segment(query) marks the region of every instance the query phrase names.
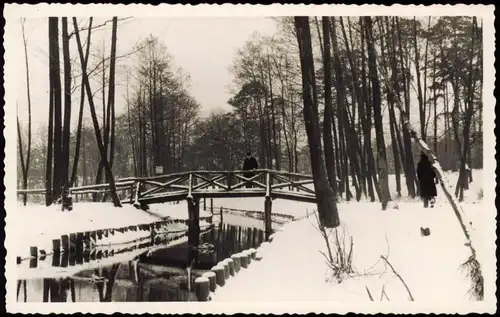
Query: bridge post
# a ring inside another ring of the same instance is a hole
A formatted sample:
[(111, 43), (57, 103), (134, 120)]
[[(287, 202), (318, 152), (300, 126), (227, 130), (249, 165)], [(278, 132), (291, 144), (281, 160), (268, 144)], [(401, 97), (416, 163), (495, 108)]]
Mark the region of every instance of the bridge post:
[(266, 193), (265, 197), (264, 216), (264, 225), (266, 236), (266, 241), (270, 238), (268, 237), (272, 234), (272, 230), (271, 215), (272, 209), (271, 188), (271, 176), (269, 171), (267, 171), (266, 176)]
[(199, 244), (200, 240), (200, 235), (199, 216), (200, 212), (199, 205), (199, 197), (187, 197), (188, 213), (188, 244), (189, 248), (188, 259), (188, 265), (198, 260), (198, 253), (197, 248)]
[(266, 241), (268, 240), (270, 235), (272, 234), (272, 224), (271, 220), (272, 206), (272, 201), (270, 196), (266, 196), (265, 199), (264, 218), (264, 224)]
[(220, 210), (220, 225), (222, 226), (224, 221), (223, 220), (223, 216), (224, 210), (223, 212), (223, 208), (221, 205)]
[(232, 180), (233, 176), (231, 172), (230, 171), (227, 175), (227, 181), (228, 191), (231, 191), (232, 184)]
[(130, 204), (133, 204), (134, 202), (134, 184), (131, 184), (130, 189)]

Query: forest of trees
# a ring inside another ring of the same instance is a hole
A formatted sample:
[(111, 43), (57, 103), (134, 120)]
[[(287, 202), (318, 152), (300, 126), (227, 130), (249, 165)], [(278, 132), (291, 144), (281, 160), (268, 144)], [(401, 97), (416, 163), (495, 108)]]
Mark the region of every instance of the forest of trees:
[[(405, 126), (398, 105), (403, 107), (418, 132), (437, 154), (444, 169), (461, 171), (456, 194), (461, 200), (469, 182), (465, 167), (482, 168), (482, 22), (474, 17), (429, 17), (407, 18), (389, 17), (313, 17), (295, 20), (291, 17), (275, 19), (279, 29), (272, 37), (254, 34), (238, 52), (233, 61), (231, 71), (234, 77), (232, 97), (228, 101), (231, 111), (215, 110), (207, 118), (200, 115), (201, 106), (189, 92), (189, 75), (174, 67), (166, 45), (153, 35), (138, 43), (130, 53), (137, 57), (137, 65), (122, 67), (116, 49), (120, 17), (95, 26), (92, 18), (85, 20), (49, 18), (49, 75), (50, 80), (49, 121), (46, 127), (32, 131), (31, 121), (18, 122), (19, 188), (48, 188), (46, 204), (50, 204), (60, 195), (62, 187), (110, 182), (122, 177), (155, 175), (157, 166), (162, 167), (162, 173), (201, 169), (220, 170), (240, 169), (246, 151), (252, 151), (263, 168), (317, 174), (310, 162), (315, 155), (324, 155), (327, 188), (347, 200), (365, 197), (372, 201), (389, 202), (392, 190), (400, 196), (404, 187), (412, 198), (418, 194), (415, 166), (420, 153)], [(92, 42), (92, 33), (107, 24), (112, 26), (109, 55), (95, 56), (96, 44)], [(125, 111), (117, 112), (115, 89), (117, 73), (127, 78)], [(28, 105), (17, 105), (31, 108), (29, 78), (29, 53), (25, 48)], [(78, 125), (71, 126), (71, 107), (79, 108)], [(307, 32), (310, 38), (310, 52), (303, 53), (304, 37)], [(397, 188), (389, 189), (388, 174), (395, 174)], [(78, 56), (70, 56), (70, 42), (78, 48)], [(310, 118), (317, 118), (319, 125), (309, 131)], [(80, 94), (80, 104), (72, 104), (71, 94)], [(84, 107), (90, 109), (91, 118), (82, 117)], [(120, 205), (116, 194), (110, 194), (115, 204)], [(98, 93), (101, 104), (93, 100)]]

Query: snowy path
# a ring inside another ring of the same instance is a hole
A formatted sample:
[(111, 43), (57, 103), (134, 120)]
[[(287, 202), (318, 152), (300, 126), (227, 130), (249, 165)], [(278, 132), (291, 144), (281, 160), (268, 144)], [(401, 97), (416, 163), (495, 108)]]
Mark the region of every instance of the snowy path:
[[(357, 271), (371, 274), (349, 278), (339, 284), (327, 281), (330, 276), (325, 260), (319, 251), (326, 252), (324, 240), (316, 229), (316, 220), (314, 216), (285, 225), (283, 231), (276, 233), (273, 242), (258, 250), (264, 259), (252, 263), (248, 269), (244, 269), (237, 275), (229, 279), (224, 287), (218, 288), (212, 296), (213, 302), (224, 302), (251, 301), (255, 302), (278, 301), (369, 301), (366, 286), (378, 302), (383, 287), (391, 301), (408, 301), (408, 296), (404, 286), (380, 258), (381, 255), (387, 256), (392, 265), (404, 279), (416, 300), (431, 303), (436, 301), (452, 303), (471, 299), (468, 293), (470, 282), (459, 267), (468, 258), (468, 249), (463, 244), (465, 240), (453, 212), (441, 194), (434, 209), (423, 209), (420, 201), (409, 201), (397, 202), (398, 207), (382, 212), (379, 203), (357, 202), (339, 204), (339, 211), (341, 220), (354, 240), (354, 266)], [(473, 234), (480, 262), (485, 264), (484, 271), (490, 273), (492, 268), (487, 267), (495, 255), (487, 252), (490, 248), (486, 227), (489, 221), (494, 221), (495, 213), (489, 210), (483, 210), (480, 203), (466, 204), (466, 210), (476, 229)], [(419, 227), (429, 227), (432, 235), (425, 237), (421, 236)], [(282, 212), (280, 207), (276, 212)]]

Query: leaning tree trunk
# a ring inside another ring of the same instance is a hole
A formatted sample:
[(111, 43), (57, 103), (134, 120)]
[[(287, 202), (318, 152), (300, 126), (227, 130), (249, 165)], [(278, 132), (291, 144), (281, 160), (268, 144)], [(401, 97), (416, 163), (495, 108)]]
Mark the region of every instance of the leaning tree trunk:
[[(21, 165), (21, 169), (23, 181), (23, 189), (26, 189), (25, 183), (25, 179), (27, 179), (26, 167), (24, 159), (23, 149), (23, 145), (21, 131), (18, 114), (16, 117), (17, 121), (17, 129), (18, 145), (20, 161)], [(27, 201), (27, 193), (23, 193), (23, 204), (26, 205)]]
[(340, 223), (335, 199), (331, 188), (328, 183), (325, 164), (323, 156), (321, 144), (317, 105), (317, 96), (314, 69), (311, 39), (308, 17), (295, 17), (295, 24), (300, 54), (300, 58), (302, 75), (304, 110), (303, 112), (310, 152), (312, 172), (315, 188), (320, 224), (325, 227), (330, 228), (334, 228), (338, 227)]
[(115, 206), (117, 207), (121, 207), (120, 201), (116, 192), (116, 188), (114, 178), (110, 167), (108, 162), (106, 153), (100, 131), (97, 117), (93, 100), (93, 97), (86, 68), (82, 66), (86, 65), (85, 64), (83, 52), (82, 45), (79, 34), (77, 21), (76, 18), (73, 18), (73, 22), (74, 26), (80, 60), (82, 68), (82, 75), (85, 82), (85, 86), (89, 103), (93, 123), (96, 137), (97, 144), (100, 152), (101, 158), (104, 162), (104, 168), (106, 176), (109, 180), (109, 184), (111, 197)]
[[(440, 163), (436, 155), (418, 134), (411, 124), (406, 112), (398, 98), (395, 98), (395, 105), (399, 110), (403, 119), (402, 125), (406, 128), (412, 138), (423, 152), (430, 158), (434, 170), (439, 181), (441, 187), (456, 216), (466, 240), (465, 246), (469, 248), (471, 254), (466, 263), (470, 274), (476, 281), (478, 287), (474, 289), (474, 295), (481, 301), (484, 297), (484, 282), (480, 264), (477, 259), (476, 250), (473, 245), (471, 237), (471, 232), (472, 230), (471, 223), (464, 212), (460, 202), (456, 199), (449, 189), (454, 187), (446, 178)], [(383, 77), (387, 84), (388, 89), (392, 90), (387, 74), (380, 67), (380, 71), (383, 75)], [(393, 90), (391, 94), (395, 95)]]
[[(69, 186), (71, 187), (75, 184), (77, 176), (81, 141), (82, 130), (83, 112), (85, 101), (85, 91), (83, 77), (81, 83), (80, 106), (79, 111), (77, 131), (76, 137), (75, 152), (74, 156), (73, 165)], [(89, 23), (86, 48), (84, 63), (84, 67), (87, 68), (88, 58), (90, 49), (91, 35), (93, 17), (89, 17)]]

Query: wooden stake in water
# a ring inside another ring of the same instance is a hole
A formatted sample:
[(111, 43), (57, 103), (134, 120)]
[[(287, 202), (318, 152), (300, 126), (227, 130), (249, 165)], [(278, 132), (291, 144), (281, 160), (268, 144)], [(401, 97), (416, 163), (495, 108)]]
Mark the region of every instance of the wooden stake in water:
[(190, 265), (185, 269), (187, 270), (188, 280), (188, 301), (190, 301), (191, 285), (191, 265)]

